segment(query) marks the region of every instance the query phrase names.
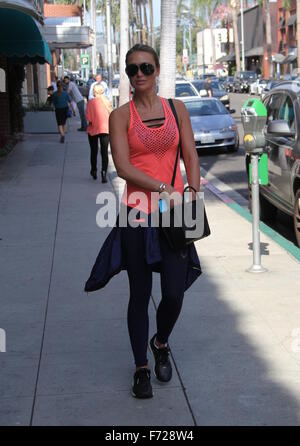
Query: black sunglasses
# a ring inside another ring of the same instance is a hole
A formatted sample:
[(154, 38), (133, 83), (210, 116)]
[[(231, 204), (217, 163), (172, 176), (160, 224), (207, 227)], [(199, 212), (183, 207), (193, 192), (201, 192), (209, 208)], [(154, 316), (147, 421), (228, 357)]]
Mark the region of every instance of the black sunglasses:
[(141, 70), (141, 71), (144, 75), (149, 76), (153, 74), (155, 70), (155, 66), (149, 63), (143, 63), (139, 65), (135, 64), (131, 64), (126, 67), (125, 71), (128, 76), (128, 77), (132, 77), (136, 75), (137, 74), (139, 69)]

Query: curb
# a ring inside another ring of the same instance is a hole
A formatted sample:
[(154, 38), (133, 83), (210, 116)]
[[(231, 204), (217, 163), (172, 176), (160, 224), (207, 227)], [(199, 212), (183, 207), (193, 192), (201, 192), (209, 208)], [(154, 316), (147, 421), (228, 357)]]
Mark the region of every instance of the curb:
[[(251, 223), (252, 223), (252, 215), (248, 209), (248, 202), (246, 199), (223, 183), (216, 178), (212, 180), (212, 175), (210, 175), (211, 179), (209, 182), (206, 178), (201, 178), (201, 184), (216, 196), (229, 207), (236, 212), (242, 217)], [(279, 234), (274, 230), (264, 223), (260, 221), (259, 227), (261, 232), (265, 234), (297, 260), (300, 263), (300, 248), (296, 247), (293, 243), (289, 241)], [(229, 192), (228, 194), (223, 192), (218, 186), (219, 184), (224, 185)], [(207, 173), (202, 167), (201, 170), (205, 173), (205, 177), (209, 175)], [(236, 197), (236, 200), (233, 199), (233, 196)], [(215, 184), (213, 183), (217, 183), (217, 187)]]

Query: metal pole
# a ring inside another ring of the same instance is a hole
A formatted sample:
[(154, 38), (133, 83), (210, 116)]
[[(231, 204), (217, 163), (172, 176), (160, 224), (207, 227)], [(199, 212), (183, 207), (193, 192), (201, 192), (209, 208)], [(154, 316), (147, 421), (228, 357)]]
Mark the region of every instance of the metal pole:
[(112, 90), (112, 51), (111, 30), (111, 17), (110, 0), (106, 0), (106, 19), (107, 27), (106, 25), (107, 33), (107, 46), (108, 66), (108, 76), (109, 88), (111, 92)]
[(204, 27), (202, 30), (202, 55), (203, 71), (203, 76), (205, 73), (205, 60), (204, 45)]
[(243, 0), (241, 0), (241, 31), (242, 55), (242, 70), (245, 71), (245, 58), (244, 41), (244, 11)]
[[(183, 40), (183, 49), (186, 50), (186, 24), (184, 20), (184, 25)], [(186, 71), (187, 71), (186, 67), (186, 63), (184, 63), (184, 68), (185, 78), (186, 76)]]
[(252, 186), (251, 184), (252, 198), (252, 225), (253, 247), (253, 263), (251, 267), (246, 271), (256, 273), (266, 272), (268, 270), (261, 266), (260, 240), (260, 235), (259, 222), (260, 218), (259, 199), (259, 186), (258, 165), (259, 155), (255, 154), (251, 154), (251, 177)]

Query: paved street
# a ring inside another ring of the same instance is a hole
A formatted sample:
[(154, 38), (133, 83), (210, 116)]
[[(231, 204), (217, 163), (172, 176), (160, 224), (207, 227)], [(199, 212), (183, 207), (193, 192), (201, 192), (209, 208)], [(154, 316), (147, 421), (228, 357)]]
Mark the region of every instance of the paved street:
[[(174, 376), (171, 383), (162, 386), (153, 376), (154, 398), (146, 401), (133, 399), (130, 390), (134, 368), (126, 321), (128, 283), (125, 271), (118, 275), (101, 291), (86, 295), (83, 288), (100, 247), (110, 230), (97, 228), (95, 217), (98, 209), (96, 199), (98, 192), (113, 190), (122, 185), (110, 160), (109, 183), (105, 186), (89, 177), (89, 150), (86, 135), (76, 131), (77, 123), (73, 121), (64, 145), (58, 143), (58, 135), (28, 135), (0, 165), (0, 261), (1, 303), (0, 326), (6, 333), (6, 352), (0, 353), (0, 425), (98, 425), (116, 426), (273, 425), (300, 425), (300, 357), (299, 348), (300, 316), (299, 291), (300, 283), (299, 262), (264, 233), (261, 237), (263, 250), (262, 263), (270, 272), (260, 275), (249, 274), (246, 270), (252, 263), (251, 238), (251, 224), (220, 199), (207, 183), (204, 188), (212, 235), (196, 244), (204, 273), (186, 293), (182, 314), (170, 339)], [(159, 278), (156, 274), (149, 311), (151, 336), (155, 329), (155, 309), (160, 299)]]
[[(238, 127), (240, 142), (240, 150), (236, 153), (228, 153), (226, 149), (207, 149), (200, 153), (199, 159), (200, 165), (208, 172), (223, 182), (229, 187), (240, 194), (248, 201), (248, 194), (247, 177), (245, 163), (245, 151), (243, 145), (243, 127), (241, 121), (240, 111), (242, 106), (249, 97), (254, 97), (247, 94), (230, 93), (231, 108), (237, 110), (233, 116)], [(282, 212), (278, 211), (276, 220), (268, 224), (272, 229), (297, 246), (293, 228), (293, 219)]]

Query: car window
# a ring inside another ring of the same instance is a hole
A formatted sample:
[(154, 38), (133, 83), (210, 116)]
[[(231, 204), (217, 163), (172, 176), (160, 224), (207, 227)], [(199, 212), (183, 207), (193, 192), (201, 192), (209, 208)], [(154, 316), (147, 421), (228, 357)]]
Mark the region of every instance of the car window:
[(271, 96), (266, 106), (267, 106), (267, 125), (270, 121), (274, 120), (279, 119), (279, 113), (282, 100), (283, 97), (282, 94), (277, 93), (272, 95)]
[(196, 116), (220, 115), (228, 114), (228, 112), (221, 102), (216, 100), (198, 100), (200, 101), (195, 101), (185, 102), (185, 104), (189, 114), (191, 117)]
[(286, 97), (283, 101), (280, 107), (279, 114), (279, 118), (277, 119), (282, 119), (288, 122), (289, 126), (291, 129), (295, 129), (295, 116), (293, 104), (292, 100), (290, 96), (286, 96)]
[(195, 92), (192, 87), (188, 84), (177, 84), (176, 87), (176, 91), (175, 95), (176, 97), (193, 96), (197, 96)]

